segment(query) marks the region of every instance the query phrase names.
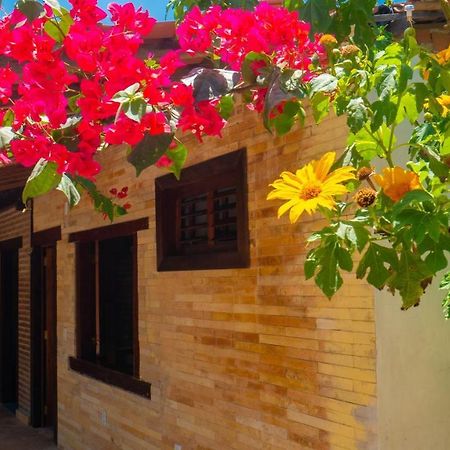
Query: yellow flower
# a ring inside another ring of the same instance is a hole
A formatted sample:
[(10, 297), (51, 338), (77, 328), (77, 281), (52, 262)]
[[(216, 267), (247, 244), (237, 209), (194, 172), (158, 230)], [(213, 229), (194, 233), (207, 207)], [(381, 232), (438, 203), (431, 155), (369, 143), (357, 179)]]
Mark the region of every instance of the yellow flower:
[(422, 188), (418, 176), (413, 172), (405, 170), (397, 166), (393, 168), (384, 168), (381, 175), (377, 174), (372, 177), (378, 185), (380, 185), (384, 193), (395, 202), (399, 200), (408, 192), (413, 190)]
[(439, 63), (439, 64), (444, 65), (450, 61), (450, 45), (448, 48), (441, 51), (436, 54), (436, 57)]
[(332, 47), (337, 46), (337, 42), (338, 43), (336, 39), (333, 35), (329, 34), (325, 34), (320, 37), (319, 42), (322, 45), (326, 47)]
[(336, 203), (333, 196), (345, 194), (349, 191), (342, 183), (355, 178), (353, 167), (343, 167), (329, 173), (330, 169), (334, 162), (336, 156), (335, 152), (328, 152), (318, 161), (314, 160), (297, 170), (295, 174), (291, 172), (283, 172), (280, 179), (277, 179), (271, 186), (275, 189), (266, 196), (268, 200), (274, 199), (289, 200), (278, 209), (278, 218), (290, 209), (290, 219), (291, 223), (296, 222), (304, 211), (311, 215), (320, 206), (330, 209), (334, 209)]
[(442, 94), (442, 95), (436, 98), (437, 102), (440, 104), (443, 109), (442, 114), (443, 117), (446, 117), (450, 110), (450, 95), (448, 95)]

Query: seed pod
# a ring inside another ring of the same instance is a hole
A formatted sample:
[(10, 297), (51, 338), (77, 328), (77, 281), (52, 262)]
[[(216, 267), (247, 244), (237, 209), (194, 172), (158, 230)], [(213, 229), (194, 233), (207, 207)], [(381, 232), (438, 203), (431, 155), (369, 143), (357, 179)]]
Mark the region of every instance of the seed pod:
[(360, 207), (365, 208), (373, 204), (375, 201), (377, 197), (377, 192), (374, 190), (370, 188), (363, 188), (356, 192), (356, 193), (354, 197), (355, 200)]

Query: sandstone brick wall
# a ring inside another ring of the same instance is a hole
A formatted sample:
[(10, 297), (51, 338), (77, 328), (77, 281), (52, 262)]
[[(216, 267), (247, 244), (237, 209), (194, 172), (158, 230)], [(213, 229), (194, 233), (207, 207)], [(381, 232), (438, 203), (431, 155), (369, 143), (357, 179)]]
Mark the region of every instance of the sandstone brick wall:
[(64, 197), (59, 193), (35, 201), (35, 232), (61, 223), (63, 236), (58, 245), (58, 359), (59, 442), (62, 449), (173, 449), (176, 443), (184, 449), (246, 450), (259, 449), (376, 449), (376, 404), (375, 335), (372, 289), (347, 274), (345, 286), (330, 303), (312, 283), (303, 279), (306, 234), (319, 226), (318, 217), (307, 217), (295, 226), (290, 225), (287, 218), (276, 219), (277, 203), (265, 201), (269, 185), (283, 170), (291, 170), (326, 151), (343, 149), (346, 133), (344, 121), (330, 118), (318, 127), (310, 123), (284, 137), (271, 137), (254, 114), (241, 109), (223, 133), (223, 139), (206, 139), (202, 146), (190, 136), (186, 141), (190, 150), (189, 165), (244, 147), (248, 153), (248, 199), (251, 248), (251, 267), (244, 269), (157, 273), (156, 266), (154, 177), (164, 173), (155, 168), (148, 169), (137, 179), (120, 150), (105, 153), (100, 160), (106, 170), (97, 181), (104, 191), (129, 185), (132, 208), (126, 220), (149, 217), (150, 229), (138, 232), (140, 374), (143, 379), (152, 383), (152, 400), (147, 400), (68, 370), (67, 357), (75, 354), (75, 292), (74, 245), (67, 241), (67, 233), (106, 225), (87, 200), (69, 213), (64, 209)]
[(31, 211), (24, 212), (18, 211), (13, 207), (0, 211), (0, 241), (8, 240), (13, 238), (22, 237), (22, 246), (19, 250), (19, 263), (18, 320), (18, 349), (18, 375), (19, 379), (18, 394), (19, 407), (17, 413), (19, 418), (26, 422), (28, 421), (30, 412), (30, 253), (31, 249), (30, 244), (30, 227)]

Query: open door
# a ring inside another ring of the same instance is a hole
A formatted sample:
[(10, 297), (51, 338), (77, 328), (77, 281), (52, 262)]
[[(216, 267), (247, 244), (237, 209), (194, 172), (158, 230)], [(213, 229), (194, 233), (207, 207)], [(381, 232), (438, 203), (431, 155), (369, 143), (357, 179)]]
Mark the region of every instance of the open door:
[(56, 443), (57, 439), (57, 342), (56, 313), (57, 309), (56, 294), (56, 244), (54, 240), (51, 244), (33, 245), (32, 266), (32, 407), (31, 424), (35, 427), (43, 427), (51, 429)]
[(18, 402), (18, 249), (2, 249), (0, 252), (0, 402), (14, 413), (17, 408)]

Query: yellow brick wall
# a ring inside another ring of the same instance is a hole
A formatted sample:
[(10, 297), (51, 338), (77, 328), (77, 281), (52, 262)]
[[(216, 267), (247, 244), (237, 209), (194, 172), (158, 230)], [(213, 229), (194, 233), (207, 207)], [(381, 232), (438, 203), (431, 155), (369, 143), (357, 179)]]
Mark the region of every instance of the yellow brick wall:
[[(120, 150), (103, 154), (100, 160), (106, 170), (97, 180), (104, 191), (129, 185), (132, 208), (129, 215), (120, 222), (149, 216), (150, 228), (138, 233), (140, 374), (143, 379), (152, 383), (152, 400), (145, 399), (68, 370), (67, 357), (75, 354), (75, 294), (74, 245), (67, 241), (67, 233), (106, 225), (104, 219), (93, 210), (88, 200), (67, 214), (62, 194), (57, 193), (35, 201), (35, 231), (61, 224), (63, 236), (58, 245), (58, 361), (59, 443), (63, 449), (173, 449), (176, 442), (184, 449), (246, 450), (259, 449), (370, 449), (376, 444), (376, 387), (373, 291), (347, 274), (345, 286), (331, 303), (323, 297), (313, 283), (302, 278), (306, 235), (320, 225), (317, 217), (308, 217), (293, 227), (286, 218), (276, 219), (277, 202), (266, 202), (268, 186), (282, 170), (291, 169), (328, 150), (343, 150), (346, 133), (344, 121), (330, 118), (318, 127), (310, 123), (284, 137), (273, 137), (264, 130), (259, 117), (241, 107), (223, 133), (223, 139), (207, 138), (201, 146), (190, 136), (185, 140), (190, 150), (188, 166), (243, 147), (248, 151), (249, 219), (251, 250), (251, 267), (244, 269), (157, 273), (156, 268), (154, 178), (164, 173), (155, 168), (148, 169), (137, 179)], [(105, 412), (107, 420), (106, 426), (100, 419)]]
[(30, 211), (23, 212), (17, 211), (15, 207), (11, 207), (0, 211), (0, 241), (22, 237), (22, 246), (19, 250), (18, 299), (18, 381), (18, 400), (19, 406), (17, 412), (18, 417), (23, 421), (28, 422), (30, 411), (30, 253), (31, 249), (29, 240), (31, 226), (30, 221), (31, 215)]

